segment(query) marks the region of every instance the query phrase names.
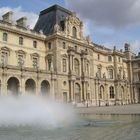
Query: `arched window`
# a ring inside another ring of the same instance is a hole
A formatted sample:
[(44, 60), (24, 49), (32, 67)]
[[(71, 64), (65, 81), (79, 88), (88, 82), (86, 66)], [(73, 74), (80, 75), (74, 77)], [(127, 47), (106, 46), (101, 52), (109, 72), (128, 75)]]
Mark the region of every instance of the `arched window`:
[(75, 72), (78, 76), (79, 74), (79, 61), (76, 59), (74, 59), (74, 64)]
[(108, 61), (111, 62), (112, 60), (112, 56), (108, 56)]
[(7, 33), (3, 33), (3, 41), (7, 41), (8, 39), (8, 34)]
[(19, 37), (19, 45), (23, 45), (23, 37)]
[(115, 95), (114, 94), (114, 87), (112, 85), (109, 89), (110, 94), (110, 98), (113, 99), (114, 99)]
[(108, 72), (108, 77), (109, 79), (113, 79), (113, 69), (109, 69)]
[(73, 27), (72, 34), (75, 39), (77, 36), (77, 31), (76, 27)]

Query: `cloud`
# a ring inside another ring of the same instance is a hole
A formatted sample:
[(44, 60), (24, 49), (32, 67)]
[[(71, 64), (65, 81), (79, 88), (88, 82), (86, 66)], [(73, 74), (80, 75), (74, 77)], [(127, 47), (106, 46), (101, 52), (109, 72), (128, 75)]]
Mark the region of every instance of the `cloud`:
[(105, 26), (119, 28), (123, 28), (128, 26), (139, 25), (140, 23), (140, 16), (139, 12), (140, 6), (140, 0), (87, 0), (89, 1), (83, 0), (65, 0), (68, 7), (76, 12), (82, 17), (86, 19), (90, 20), (95, 24), (99, 26)]
[(15, 24), (16, 20), (24, 16), (27, 17), (28, 21), (27, 22), (27, 26), (28, 24), (31, 29), (34, 27), (34, 26), (38, 18), (38, 15), (32, 12), (29, 12), (25, 11), (20, 7), (15, 8), (5, 7), (1, 7), (0, 10), (0, 18), (2, 18), (2, 15), (9, 11), (13, 11), (14, 15), (13, 13), (13, 20)]
[(140, 52), (140, 40), (135, 40), (135, 41), (131, 43), (132, 49), (131, 47), (132, 51), (133, 51), (137, 53)]

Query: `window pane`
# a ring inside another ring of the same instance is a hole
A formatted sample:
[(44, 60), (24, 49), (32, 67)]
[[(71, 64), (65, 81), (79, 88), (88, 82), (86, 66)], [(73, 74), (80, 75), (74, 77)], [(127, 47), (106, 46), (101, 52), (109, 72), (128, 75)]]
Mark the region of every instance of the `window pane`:
[(7, 41), (8, 36), (7, 33), (3, 33), (3, 41)]

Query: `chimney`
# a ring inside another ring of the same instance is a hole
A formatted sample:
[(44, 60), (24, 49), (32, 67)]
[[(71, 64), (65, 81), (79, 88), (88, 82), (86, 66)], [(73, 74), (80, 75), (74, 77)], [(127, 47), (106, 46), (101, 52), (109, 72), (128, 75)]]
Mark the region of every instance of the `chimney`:
[(27, 18), (25, 17), (23, 17), (21, 18), (16, 21), (18, 26), (25, 27), (26, 29), (27, 25), (26, 22), (27, 24)]
[(1, 17), (3, 17), (3, 21), (10, 23), (12, 23), (12, 17), (13, 13), (14, 12), (10, 11), (6, 13)]
[(125, 47), (125, 52), (130, 51), (130, 44), (126, 43), (125, 44), (124, 49)]

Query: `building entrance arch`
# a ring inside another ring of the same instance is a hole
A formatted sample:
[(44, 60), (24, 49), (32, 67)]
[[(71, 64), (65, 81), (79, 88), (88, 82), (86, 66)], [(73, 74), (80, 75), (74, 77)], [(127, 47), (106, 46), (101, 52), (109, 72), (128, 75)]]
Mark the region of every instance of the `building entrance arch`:
[(7, 84), (7, 90), (8, 94), (13, 95), (18, 95), (19, 93), (19, 81), (16, 77), (12, 77), (8, 79)]
[(41, 82), (41, 94), (44, 96), (49, 96), (50, 94), (50, 85), (48, 81), (46, 80), (45, 80)]
[(28, 79), (25, 83), (25, 89), (26, 93), (32, 94), (36, 94), (36, 85), (34, 80), (32, 79)]

